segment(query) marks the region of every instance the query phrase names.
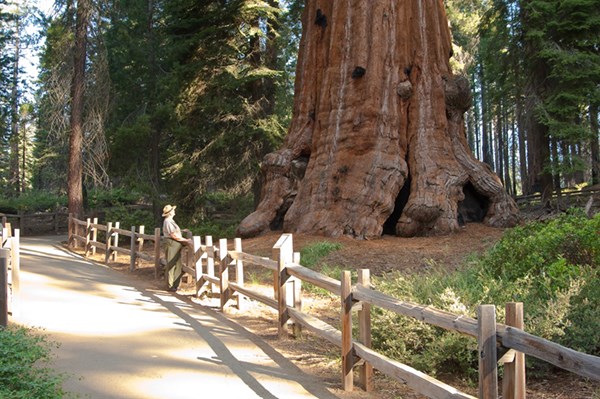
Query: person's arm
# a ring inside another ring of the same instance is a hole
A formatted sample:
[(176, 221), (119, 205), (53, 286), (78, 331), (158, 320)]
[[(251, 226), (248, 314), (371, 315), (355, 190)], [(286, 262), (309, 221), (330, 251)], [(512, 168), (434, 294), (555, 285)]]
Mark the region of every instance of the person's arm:
[(181, 244), (191, 245), (192, 241), (192, 240), (184, 238), (179, 232), (175, 231), (169, 234), (170, 238), (174, 240), (183, 243)]

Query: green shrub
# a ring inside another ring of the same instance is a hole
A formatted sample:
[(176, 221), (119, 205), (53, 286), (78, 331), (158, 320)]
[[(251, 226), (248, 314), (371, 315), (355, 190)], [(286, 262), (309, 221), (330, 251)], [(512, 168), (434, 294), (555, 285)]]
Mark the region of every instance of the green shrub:
[[(300, 264), (308, 268), (314, 269), (329, 277), (339, 280), (341, 279), (342, 268), (338, 266), (332, 266), (320, 261), (329, 254), (341, 248), (342, 244), (325, 241), (310, 244), (301, 249), (300, 254)], [(303, 285), (303, 289), (312, 294), (326, 297), (332, 295), (329, 291), (310, 284)]]
[[(441, 270), (419, 275), (403, 276), (398, 273), (372, 278), (378, 290), (405, 301), (430, 306), (457, 314), (475, 317), (477, 306), (481, 304), (495, 304), (499, 322), (503, 321), (505, 302), (524, 302), (525, 329), (531, 333), (583, 352), (598, 356), (600, 352), (600, 330), (596, 327), (600, 316), (600, 286), (597, 282), (600, 259), (600, 214), (589, 220), (581, 212), (573, 211), (546, 223), (536, 222), (507, 231), (501, 241), (485, 255), (474, 259), (460, 271), (449, 274)], [(391, 356), (429, 373), (450, 372), (457, 367), (464, 372), (466, 377), (475, 377), (477, 370), (476, 341), (472, 338), (458, 336), (454, 333), (423, 325), (418, 321), (374, 308), (373, 313), (373, 346)]]
[(0, 398), (9, 398), (20, 399), (33, 398), (58, 399), (66, 396), (61, 387), (64, 377), (54, 373), (52, 369), (45, 366), (50, 359), (51, 348), (52, 344), (42, 335), (30, 331), (24, 328), (0, 328)]
[(302, 265), (307, 267), (312, 268), (317, 265), (320, 260), (327, 255), (332, 252), (340, 249), (342, 245), (338, 243), (334, 243), (326, 241), (321, 241), (308, 245), (301, 249), (300, 254), (300, 261)]
[(118, 206), (137, 204), (142, 199), (142, 195), (134, 190), (122, 188), (116, 188), (111, 190), (101, 189), (96, 189), (90, 190), (87, 196), (87, 206), (92, 209), (101, 209)]
[(40, 212), (51, 212), (63, 207), (67, 207), (67, 200), (66, 196), (57, 195), (46, 191), (29, 191), (15, 198), (4, 198), (0, 197), (0, 212), (10, 214)]
[(145, 226), (146, 234), (153, 234), (153, 230), (155, 225), (153, 212), (149, 210), (139, 209), (132, 209), (122, 205), (106, 209), (105, 222), (114, 222), (120, 222), (120, 229), (128, 230), (133, 226), (135, 226), (137, 232), (139, 226)]

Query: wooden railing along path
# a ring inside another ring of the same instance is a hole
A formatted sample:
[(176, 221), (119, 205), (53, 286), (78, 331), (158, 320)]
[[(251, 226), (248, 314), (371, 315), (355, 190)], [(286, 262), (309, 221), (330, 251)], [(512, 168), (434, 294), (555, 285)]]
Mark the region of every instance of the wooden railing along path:
[[(243, 307), (245, 298), (250, 298), (277, 310), (278, 333), (282, 337), (288, 334), (288, 324), (292, 325), (294, 335), (300, 334), (304, 328), (338, 346), (341, 350), (342, 366), (342, 383), (345, 390), (353, 390), (353, 369), (359, 366), (361, 386), (368, 391), (372, 388), (373, 368), (406, 384), (416, 391), (431, 398), (474, 398), (434, 378), (387, 357), (371, 349), (371, 335), (370, 307), (375, 306), (477, 339), (479, 358), (479, 399), (499, 399), (498, 366), (503, 364), (502, 399), (525, 398), (525, 355), (532, 356), (587, 378), (600, 380), (600, 358), (570, 349), (523, 331), (523, 308), (521, 303), (506, 304), (506, 324), (496, 323), (495, 305), (480, 305), (476, 319), (443, 311), (427, 306), (405, 302), (372, 289), (368, 269), (359, 270), (357, 283), (352, 284), (349, 271), (343, 272), (341, 282), (300, 265), (298, 254), (293, 252), (293, 236), (284, 233), (273, 247), (271, 259), (242, 252), (242, 239), (235, 239), (231, 249), (226, 239), (220, 239), (216, 246), (208, 235), (202, 245), (201, 237), (193, 237), (193, 250), (183, 269), (195, 278), (197, 294), (206, 289), (219, 297), (222, 311), (234, 299), (238, 307)], [(340, 330), (302, 311), (302, 286), (304, 282), (320, 287), (340, 297)], [(113, 234), (131, 234), (131, 250), (117, 250), (109, 238), (103, 247), (111, 251), (121, 251), (132, 256), (130, 264), (135, 267), (135, 258), (141, 256), (135, 248), (140, 239), (155, 239), (154, 265), (158, 268), (161, 263), (158, 231), (153, 237), (136, 232), (133, 226), (130, 231), (110, 227), (106, 225), (107, 237)], [(244, 267), (251, 265), (265, 268), (273, 272), (273, 296), (265, 295), (244, 286)], [(105, 229), (99, 224), (73, 219), (73, 226), (70, 230), (69, 242), (85, 242), (87, 254), (93, 246), (102, 247), (93, 238), (93, 229)], [(358, 337), (352, 337), (352, 312), (358, 310)], [(86, 227), (85, 234), (77, 234), (77, 226)], [(506, 352), (501, 358), (497, 357), (498, 349)]]
[(57, 211), (55, 212), (46, 212), (28, 213), (10, 214), (0, 213), (1, 217), (12, 225), (14, 229), (18, 228), (23, 236), (32, 234), (51, 233), (57, 234), (65, 229), (67, 225), (68, 213), (63, 211)]
[(20, 231), (16, 229), (12, 231), (10, 223), (7, 223), (6, 218), (2, 218), (2, 223), (0, 233), (0, 327), (6, 327), (8, 323), (8, 314), (15, 315), (18, 313), (18, 297), (20, 282)]

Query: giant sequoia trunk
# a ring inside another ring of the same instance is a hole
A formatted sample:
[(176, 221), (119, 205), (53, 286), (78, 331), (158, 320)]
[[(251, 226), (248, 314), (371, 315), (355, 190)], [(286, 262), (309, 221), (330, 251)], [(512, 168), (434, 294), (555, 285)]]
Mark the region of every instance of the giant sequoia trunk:
[(438, 0), (399, 1), (395, 0), (350, 1), (308, 0), (303, 17), (304, 31), (299, 51), (293, 119), (283, 147), (265, 157), (262, 168), (263, 185), (260, 202), (255, 212), (244, 219), (238, 229), (240, 236), (251, 236), (282, 227), (285, 231), (368, 238), (380, 236), (386, 227), (402, 236), (451, 233), (459, 228), (460, 208), (466, 208), (461, 217), (466, 221), (482, 221), (493, 226), (510, 226), (516, 222), (518, 212), (514, 202), (505, 192), (499, 180), (488, 167), (474, 158), (469, 150), (463, 128), (463, 114), (470, 105), (468, 80), (452, 76), (449, 66), (451, 40), (443, 4)]

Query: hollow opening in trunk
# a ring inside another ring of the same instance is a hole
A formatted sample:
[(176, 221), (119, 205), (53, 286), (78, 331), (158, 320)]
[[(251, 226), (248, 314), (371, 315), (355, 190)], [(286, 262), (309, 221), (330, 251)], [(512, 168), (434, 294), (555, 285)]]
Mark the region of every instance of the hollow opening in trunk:
[(489, 205), (489, 198), (478, 193), (473, 185), (469, 182), (463, 186), (464, 200), (458, 202), (458, 219), (459, 225), (463, 225), (467, 223), (478, 222), (483, 222), (484, 219), (488, 211)]
[(384, 223), (383, 228), (383, 235), (396, 235), (396, 225), (402, 214), (403, 210), (407, 203), (410, 195), (410, 189), (411, 183), (410, 178), (407, 178), (395, 201), (394, 209), (392, 213)]

